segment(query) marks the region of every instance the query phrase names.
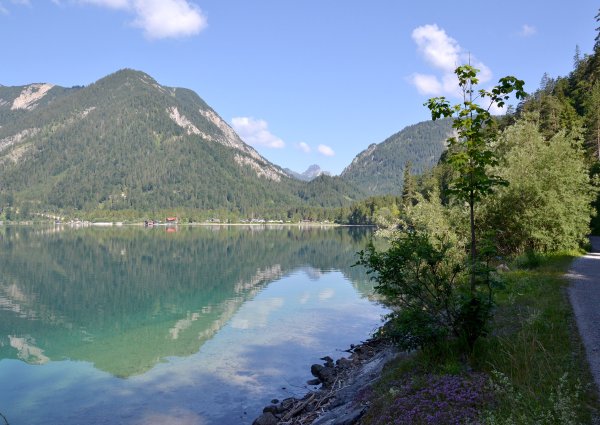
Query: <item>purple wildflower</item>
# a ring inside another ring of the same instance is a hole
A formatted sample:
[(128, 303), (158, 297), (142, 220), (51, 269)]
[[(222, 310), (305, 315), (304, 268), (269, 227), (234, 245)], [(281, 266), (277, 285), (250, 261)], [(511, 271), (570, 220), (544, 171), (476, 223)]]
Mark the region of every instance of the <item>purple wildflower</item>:
[(486, 388), (488, 380), (485, 374), (455, 375), (413, 375), (406, 376), (402, 381), (392, 382), (389, 391), (389, 398), (383, 409), (375, 411), (380, 403), (373, 405), (369, 415), (371, 419), (370, 423), (377, 425), (413, 425), (453, 425), (476, 424), (479, 411), (492, 400)]

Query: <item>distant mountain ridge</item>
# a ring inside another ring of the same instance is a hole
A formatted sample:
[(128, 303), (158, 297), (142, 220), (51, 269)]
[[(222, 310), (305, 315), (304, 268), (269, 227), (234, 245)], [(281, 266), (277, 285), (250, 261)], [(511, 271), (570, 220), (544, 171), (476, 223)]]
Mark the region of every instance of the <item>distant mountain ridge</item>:
[(368, 193), (381, 195), (386, 194), (398, 194), (402, 191), (403, 175), (406, 164), (410, 162), (413, 174), (420, 174), (430, 169), (438, 162), (441, 155), (446, 148), (446, 141), (453, 133), (451, 120), (447, 119), (433, 121), (427, 121), (408, 126), (378, 144), (372, 144), (353, 159), (352, 163), (345, 168), (341, 174), (342, 179), (357, 186)]
[(322, 170), (319, 165), (313, 164), (306, 169), (303, 173), (299, 173), (287, 168), (283, 170), (289, 175), (299, 180), (306, 181), (310, 181), (322, 175), (330, 176), (331, 174), (330, 172)]
[[(33, 84), (17, 87), (0, 87), (0, 198), (32, 202), (38, 209), (113, 210), (125, 209), (149, 210), (179, 207), (202, 209), (225, 209), (246, 214), (266, 206), (281, 205), (339, 206), (348, 204), (361, 194), (354, 188), (342, 194), (333, 189), (326, 198), (304, 199), (305, 184), (289, 177), (283, 169), (262, 157), (256, 150), (244, 143), (230, 126), (192, 90), (161, 86), (150, 75), (126, 68), (85, 87), (65, 88), (48, 84)], [(347, 188), (332, 180), (323, 182), (331, 188)]]
[(320, 208), (343, 207), (374, 194), (397, 194), (401, 189), (404, 167), (410, 161), (414, 173), (420, 173), (434, 166), (445, 148), (445, 141), (452, 132), (450, 120), (429, 121), (409, 126), (380, 143), (371, 145), (357, 156), (339, 177), (330, 175), (315, 164), (300, 174), (273, 164), (244, 142), (220, 116), (194, 92), (188, 89), (163, 86), (143, 72), (124, 68), (89, 85), (66, 88), (43, 82), (13, 87), (0, 85), (0, 209), (8, 206), (28, 204), (33, 210), (102, 211), (124, 210), (152, 211), (176, 208), (231, 211), (247, 216), (262, 211), (287, 211), (295, 216), (302, 208)]

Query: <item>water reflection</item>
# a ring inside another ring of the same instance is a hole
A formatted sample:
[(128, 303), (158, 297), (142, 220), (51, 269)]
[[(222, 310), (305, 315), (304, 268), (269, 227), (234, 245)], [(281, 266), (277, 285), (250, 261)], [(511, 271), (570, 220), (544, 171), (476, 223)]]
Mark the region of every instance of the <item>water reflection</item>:
[[(181, 228), (176, 233), (137, 228), (65, 230), (4, 227), (0, 232), (0, 359), (17, 359), (34, 365), (66, 359), (93, 363), (95, 367), (118, 377), (128, 377), (142, 374), (170, 356), (185, 357), (195, 353), (236, 315), (230, 326), (239, 329), (260, 328), (274, 311), (284, 311), (284, 296), (254, 303), (251, 311), (237, 313), (247, 300), (253, 299), (270, 283), (300, 270), (313, 281), (329, 270), (339, 270), (363, 296), (370, 296), (371, 288), (362, 271), (351, 267), (368, 234), (364, 229), (305, 229), (281, 227), (277, 229), (227, 227)], [(298, 303), (307, 304), (311, 296), (322, 303), (334, 296), (333, 289), (325, 288), (317, 294), (297, 293)]]

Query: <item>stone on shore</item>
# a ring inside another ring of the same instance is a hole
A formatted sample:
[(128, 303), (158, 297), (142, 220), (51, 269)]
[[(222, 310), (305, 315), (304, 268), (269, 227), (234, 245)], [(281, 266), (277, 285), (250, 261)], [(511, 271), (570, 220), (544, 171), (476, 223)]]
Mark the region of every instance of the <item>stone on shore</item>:
[(252, 425), (267, 425), (281, 423), (308, 424), (317, 425), (349, 425), (356, 424), (368, 409), (368, 405), (363, 402), (357, 400), (357, 396), (376, 381), (386, 363), (398, 355), (397, 349), (384, 340), (370, 340), (362, 344), (351, 348), (351, 355), (349, 359), (341, 358), (334, 362), (328, 355), (320, 360), (325, 361), (324, 365), (316, 364), (312, 365), (311, 372), (316, 379), (307, 382), (314, 384), (322, 383), (322, 387), (315, 391), (310, 391), (300, 399), (296, 398), (288, 398), (278, 404), (267, 406), (260, 417)]
[(252, 425), (277, 425), (279, 421), (278, 419), (273, 413), (269, 412), (265, 412), (254, 421)]

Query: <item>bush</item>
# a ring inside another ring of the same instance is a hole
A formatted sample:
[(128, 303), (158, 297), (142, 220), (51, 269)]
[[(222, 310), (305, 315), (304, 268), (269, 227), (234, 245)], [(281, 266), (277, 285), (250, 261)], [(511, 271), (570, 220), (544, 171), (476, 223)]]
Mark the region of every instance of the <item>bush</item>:
[(375, 289), (396, 311), (390, 315), (390, 324), (384, 330), (405, 350), (435, 346), (451, 337), (462, 339), (471, 348), (478, 337), (484, 334), (492, 301), (471, 290), (466, 278), (466, 269), (454, 255), (448, 255), (453, 245), (438, 238), (432, 238), (424, 231), (413, 230), (401, 233), (396, 239), (391, 241), (391, 246), (386, 252), (378, 252), (371, 243), (365, 251), (360, 251), (358, 264), (365, 266), (369, 275), (377, 282)]
[(546, 142), (533, 123), (520, 122), (505, 131), (500, 141), (500, 148), (506, 152), (497, 174), (510, 183), (507, 187), (499, 188), (495, 197), (489, 197), (484, 204), (481, 225), (485, 230), (494, 230), (499, 251), (504, 255), (519, 254), (528, 251), (547, 252), (577, 248), (585, 240), (588, 233), (592, 209), (591, 203), (595, 198), (596, 190), (591, 183), (582, 148), (580, 147), (576, 135), (560, 132)]

